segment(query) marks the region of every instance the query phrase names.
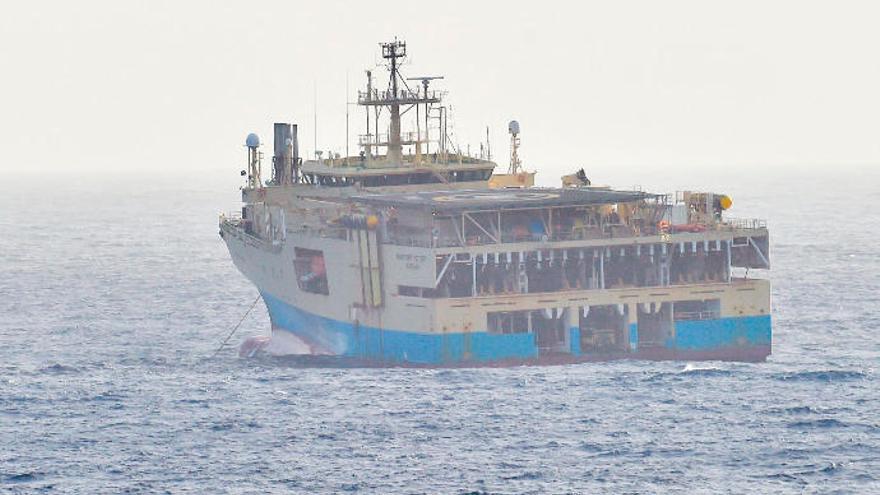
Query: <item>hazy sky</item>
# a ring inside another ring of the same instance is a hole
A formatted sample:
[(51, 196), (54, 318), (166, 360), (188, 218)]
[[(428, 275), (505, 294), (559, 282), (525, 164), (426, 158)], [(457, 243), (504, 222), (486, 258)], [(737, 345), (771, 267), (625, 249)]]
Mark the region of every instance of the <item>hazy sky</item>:
[[(244, 166), (243, 140), (248, 132), (258, 132), (268, 143), (273, 121), (299, 122), (305, 149), (312, 150), (314, 87), (317, 91), (319, 148), (344, 150), (347, 76), (350, 100), (363, 82), (363, 70), (378, 62), (378, 43), (398, 36), (409, 43), (408, 75), (444, 74), (458, 142), (476, 150), (489, 124), (498, 161), (506, 164), (507, 122), (515, 117), (522, 125), (523, 155), (527, 166), (556, 176), (582, 165), (593, 171), (609, 167), (686, 167), (736, 165), (804, 166), (880, 163), (880, 3), (873, 1), (743, 1), (415, 2), (291, 1), (150, 2), (5, 2), (0, 19), (0, 148), (0, 169), (159, 171), (186, 169), (233, 173)], [(364, 124), (362, 110), (352, 107), (352, 143)]]

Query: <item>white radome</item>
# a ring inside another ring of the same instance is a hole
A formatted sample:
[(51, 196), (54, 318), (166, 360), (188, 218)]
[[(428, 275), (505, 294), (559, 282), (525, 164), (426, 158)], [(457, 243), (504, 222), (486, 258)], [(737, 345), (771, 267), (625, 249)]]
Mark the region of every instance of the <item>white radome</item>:
[(256, 148), (260, 146), (260, 140), (257, 134), (253, 133), (249, 133), (246, 139), (246, 146), (252, 148)]
[(508, 127), (511, 134), (518, 135), (520, 132), (520, 126), (517, 120), (511, 120)]

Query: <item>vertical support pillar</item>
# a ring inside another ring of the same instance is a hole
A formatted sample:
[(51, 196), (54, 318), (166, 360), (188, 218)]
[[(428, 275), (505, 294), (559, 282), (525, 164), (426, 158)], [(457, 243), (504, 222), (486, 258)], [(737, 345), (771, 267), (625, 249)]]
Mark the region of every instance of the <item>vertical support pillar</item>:
[(671, 283), (671, 264), (672, 254), (669, 248), (670, 244), (661, 244), (661, 260), (660, 264), (661, 268), (661, 286), (669, 286)]
[(369, 258), (371, 297), (371, 306), (378, 307), (383, 305), (382, 292), (382, 276), (381, 257), (379, 252), (380, 246), (376, 230), (367, 230), (366, 232), (368, 241), (367, 245)]
[(629, 346), (630, 352), (636, 352), (638, 349), (638, 305), (635, 303), (629, 303), (627, 306), (627, 325)]
[(599, 259), (599, 289), (605, 289), (605, 278), (604, 261), (606, 252), (604, 248), (601, 248)]
[(580, 349), (579, 306), (565, 308), (564, 323), (566, 331), (567, 348), (571, 355), (576, 356), (580, 356)]
[(461, 225), (462, 241), (462, 245), (464, 246), (468, 244), (468, 241), (466, 233), (466, 226), (465, 217), (464, 213), (462, 213), (461, 218)]
[(590, 271), (591, 269), (589, 288), (592, 289), (598, 289), (597, 275), (596, 260), (595, 251), (591, 251), (590, 264)]

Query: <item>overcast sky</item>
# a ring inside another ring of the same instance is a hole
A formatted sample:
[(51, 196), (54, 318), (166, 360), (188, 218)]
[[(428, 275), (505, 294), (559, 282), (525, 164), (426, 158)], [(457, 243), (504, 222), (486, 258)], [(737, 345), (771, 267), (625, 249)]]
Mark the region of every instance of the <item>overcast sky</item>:
[[(269, 145), (272, 121), (298, 122), (306, 152), (313, 148), (313, 106), (317, 95), (319, 149), (345, 150), (346, 77), (351, 100), (364, 79), (363, 71), (378, 62), (378, 43), (396, 36), (408, 41), (407, 75), (445, 75), (441, 86), (448, 90), (457, 142), (478, 149), (488, 124), (499, 163), (506, 164), (508, 120), (521, 121), (525, 165), (556, 176), (582, 166), (592, 171), (618, 167), (670, 167), (870, 165), (880, 163), (880, 3), (873, 1), (691, 1), (465, 2), (297, 1), (241, 2), (151, 1), (4, 2), (0, 19), (0, 170), (88, 171), (203, 170), (232, 173), (243, 167), (245, 134), (257, 131)], [(363, 128), (363, 112), (353, 106), (351, 140)]]

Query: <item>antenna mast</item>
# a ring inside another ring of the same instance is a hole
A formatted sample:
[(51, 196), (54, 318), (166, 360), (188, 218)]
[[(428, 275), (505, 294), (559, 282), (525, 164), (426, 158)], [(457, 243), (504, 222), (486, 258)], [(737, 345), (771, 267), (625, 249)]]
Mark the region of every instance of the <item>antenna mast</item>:
[(402, 163), (402, 150), (400, 130), (400, 109), (398, 85), (398, 59), (406, 58), (406, 43), (395, 39), (395, 41), (382, 44), (382, 54), (383, 58), (390, 61), (390, 83), (391, 87), (390, 110), (390, 124), (388, 148), (387, 154), (389, 162), (394, 163)]
[[(425, 145), (425, 155), (429, 154), (430, 139), (429, 122), (429, 115), (430, 107), (435, 95), (433, 95), (429, 100), (429, 86), (432, 80), (443, 80), (445, 76), (421, 76), (417, 77), (410, 77), (406, 80), (417, 81), (421, 81), (423, 88), (423, 93), (425, 108), (425, 137), (424, 141)], [(418, 104), (417, 106), (417, 113), (418, 111)], [(418, 112), (417, 114), (417, 120), (418, 118)]]
[[(381, 44), (383, 59), (387, 60), (390, 76), (388, 90), (378, 91), (372, 87), (371, 73), (367, 71), (367, 90), (358, 94), (358, 104), (375, 108), (374, 127), (375, 140), (371, 136), (369, 109), (367, 113), (367, 133), (360, 141), (368, 158), (373, 148), (385, 147), (387, 150), (384, 164), (392, 166), (404, 166), (403, 145), (417, 145), (415, 162), (419, 161), (421, 137), (413, 133), (401, 134), (401, 114), (425, 104), (425, 119), (427, 128), (428, 110), (432, 104), (441, 102), (441, 93), (434, 91), (429, 93), (427, 89), (429, 81), (440, 77), (414, 78), (421, 81), (425, 89), (422, 95), (420, 91), (411, 89), (401, 75), (399, 69), (402, 59), (406, 57), (406, 42), (396, 40)], [(379, 109), (387, 106), (390, 111), (390, 124), (387, 139), (379, 134)], [(401, 106), (407, 107), (402, 113)]]
[(491, 148), (490, 137), (489, 126), (487, 126), (486, 129), (486, 141), (487, 155), (486, 159), (491, 162), (492, 157), (491, 152)]
[[(372, 151), (371, 147), (372, 137), (370, 127), (370, 108), (365, 106), (366, 114), (366, 133), (365, 138), (363, 141), (364, 150), (367, 160), (372, 156)], [(366, 99), (371, 99), (373, 91), (372, 86), (372, 72), (369, 70), (366, 71), (367, 83)]]
[(313, 80), (313, 127), (314, 147), (314, 151), (317, 157), (319, 155), (318, 151), (317, 140), (317, 88), (316, 81)]

